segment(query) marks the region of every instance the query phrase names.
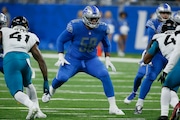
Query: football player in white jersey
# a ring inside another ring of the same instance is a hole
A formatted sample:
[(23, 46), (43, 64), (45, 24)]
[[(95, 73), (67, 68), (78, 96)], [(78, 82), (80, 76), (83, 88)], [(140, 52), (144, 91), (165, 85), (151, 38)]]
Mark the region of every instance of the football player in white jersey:
[[(2, 27), (6, 27), (7, 25), (7, 20), (6, 16), (2, 13), (0, 13), (0, 30)], [(0, 72), (4, 73), (3, 70), (3, 49), (1, 44), (0, 46)]]
[[(145, 55), (143, 60), (145, 64), (148, 64), (152, 59), (158, 51), (161, 51), (162, 55), (168, 60), (170, 60), (170, 58), (174, 53), (173, 51), (177, 42), (178, 41), (176, 37), (177, 33), (176, 31), (175, 33), (175, 29), (177, 25), (177, 23), (171, 20), (167, 20), (162, 27), (162, 32), (164, 33), (154, 35), (152, 41), (150, 45), (149, 43), (150, 48), (148, 49), (146, 54)], [(170, 83), (165, 82), (161, 80), (162, 84), (163, 82), (163, 87), (161, 93), (161, 116), (157, 119), (160, 120), (168, 120), (169, 105), (172, 99), (173, 99), (174, 104), (177, 104), (179, 101), (178, 97), (176, 93), (178, 89), (179, 86), (176, 86), (170, 89), (169, 90), (166, 86)]]
[[(31, 52), (33, 57), (38, 63), (42, 73), (44, 81), (44, 92), (49, 92), (48, 77), (47, 71), (47, 67), (45, 62), (38, 47), (39, 41), (39, 39), (34, 33), (28, 32), (29, 28), (28, 22), (26, 18), (22, 16), (18, 16), (13, 19), (11, 23), (11, 28), (5, 27), (3, 27), (0, 31), (0, 36), (3, 36), (0, 38), (0, 42), (3, 46), (4, 53), (3, 64), (4, 73), (5, 81), (9, 90), (11, 94), (15, 99), (16, 100), (22, 104), (28, 107), (29, 109), (28, 115), (26, 117), (27, 120), (33, 119), (37, 117), (44, 118), (48, 117), (40, 110), (36, 90), (33, 84), (32, 85), (32, 80), (31, 78), (32, 74), (30, 62), (30, 57), (28, 53), (29, 52)], [(23, 91), (23, 87), (27, 87), (27, 93), (26, 95)]]
[[(180, 73), (179, 75), (180, 67), (180, 46), (179, 48), (180, 44), (180, 11), (178, 11), (174, 14), (173, 18), (175, 22), (176, 21), (178, 24), (177, 28), (176, 26), (175, 36), (176, 34), (175, 40), (176, 38), (176, 44), (173, 51), (172, 52), (173, 54), (171, 55), (167, 65), (166, 66), (163, 71), (163, 72), (160, 77), (160, 80), (164, 82), (163, 85), (162, 91), (163, 90), (164, 90), (164, 94), (162, 93), (161, 92), (161, 96), (163, 96), (163, 98), (167, 98), (164, 100), (169, 101), (169, 91), (180, 86)], [(175, 107), (170, 119), (171, 120), (179, 120), (180, 116), (180, 101)]]

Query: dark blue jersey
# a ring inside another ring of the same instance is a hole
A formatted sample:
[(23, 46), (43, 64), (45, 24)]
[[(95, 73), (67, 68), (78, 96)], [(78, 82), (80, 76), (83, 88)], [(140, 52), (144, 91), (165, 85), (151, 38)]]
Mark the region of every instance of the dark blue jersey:
[(69, 22), (66, 28), (59, 36), (57, 40), (57, 46), (58, 52), (64, 52), (64, 44), (69, 41), (71, 42), (69, 47), (67, 51), (67, 54), (77, 59), (78, 59), (82, 60), (89, 59), (96, 57), (97, 52), (96, 48), (99, 43), (102, 42), (103, 46), (104, 52), (110, 52), (110, 42), (108, 38), (109, 28), (108, 28), (106, 23), (102, 22), (100, 22), (99, 26), (96, 28), (92, 29), (88, 29), (85, 25), (81, 19), (76, 19)]

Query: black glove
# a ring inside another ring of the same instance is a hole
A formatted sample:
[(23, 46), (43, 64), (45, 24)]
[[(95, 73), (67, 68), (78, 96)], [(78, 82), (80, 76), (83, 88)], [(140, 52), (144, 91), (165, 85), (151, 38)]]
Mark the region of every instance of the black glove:
[(43, 85), (43, 89), (44, 93), (47, 93), (48, 95), (49, 91), (49, 87), (48, 80), (45, 80)]
[(167, 73), (165, 72), (163, 72), (158, 79), (159, 82), (160, 80), (162, 85), (163, 84), (167, 75)]

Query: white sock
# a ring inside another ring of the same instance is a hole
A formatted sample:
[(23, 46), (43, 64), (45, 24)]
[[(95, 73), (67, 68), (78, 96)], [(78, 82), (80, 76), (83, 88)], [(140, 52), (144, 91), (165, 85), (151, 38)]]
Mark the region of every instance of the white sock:
[(31, 108), (33, 106), (33, 102), (29, 99), (28, 95), (27, 95), (21, 91), (18, 91), (14, 96), (15, 99), (22, 104), (28, 107), (29, 108)]
[(170, 105), (174, 108), (176, 105), (177, 104), (179, 103), (179, 99), (176, 92), (171, 90), (170, 92), (171, 94), (171, 98)]
[(161, 91), (161, 116), (168, 116), (169, 110), (169, 102), (170, 104), (171, 96), (170, 89), (166, 87), (163, 87)]
[(26, 86), (26, 90), (27, 94), (32, 102), (34, 102), (37, 108), (40, 110), (39, 104), (37, 96), (37, 93), (35, 88), (33, 84), (30, 84), (27, 88)]
[(116, 103), (116, 102), (114, 95), (113, 97), (108, 97), (109, 106), (110, 106), (113, 107), (111, 106), (115, 107), (117, 106)]
[(52, 84), (49, 89), (49, 90), (51, 97), (55, 92), (57, 90), (52, 87)]
[(140, 106), (138, 105), (143, 106), (144, 100), (145, 99), (142, 99), (138, 98), (138, 102), (137, 100), (136, 106)]

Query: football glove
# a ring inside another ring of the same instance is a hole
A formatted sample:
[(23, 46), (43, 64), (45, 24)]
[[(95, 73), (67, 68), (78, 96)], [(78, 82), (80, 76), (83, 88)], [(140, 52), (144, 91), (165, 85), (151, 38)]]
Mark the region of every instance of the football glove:
[(44, 80), (43, 89), (44, 93), (48, 94), (49, 92), (49, 87), (48, 80)]
[(159, 82), (160, 80), (161, 84), (163, 84), (167, 75), (167, 73), (165, 72), (163, 72), (158, 79)]
[(64, 54), (63, 53), (59, 53), (59, 58), (57, 62), (56, 61), (55, 66), (60, 66), (60, 65), (64, 66), (64, 64), (71, 64), (64, 58)]
[(112, 63), (111, 64), (110, 57), (108, 56), (106, 56), (105, 59), (106, 68), (108, 69), (110, 66), (112, 70), (114, 72), (116, 72), (116, 69)]

